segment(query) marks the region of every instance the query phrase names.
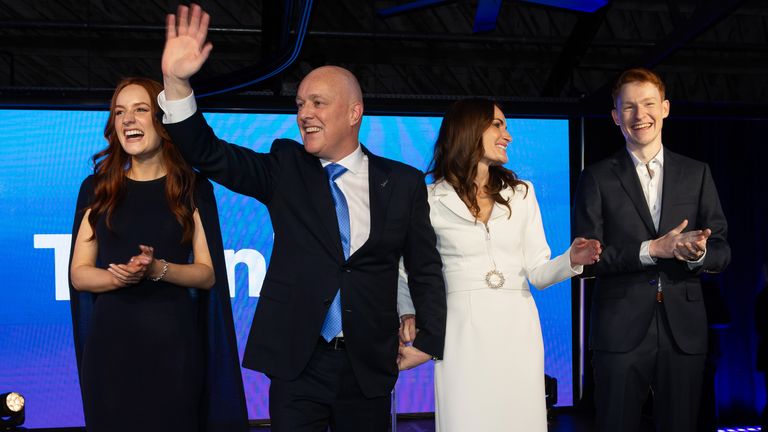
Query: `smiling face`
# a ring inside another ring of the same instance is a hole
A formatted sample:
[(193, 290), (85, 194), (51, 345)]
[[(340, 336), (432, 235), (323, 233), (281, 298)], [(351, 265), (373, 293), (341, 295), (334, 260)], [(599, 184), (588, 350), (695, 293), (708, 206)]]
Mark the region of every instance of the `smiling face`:
[(124, 151), (129, 154), (132, 158), (145, 160), (157, 157), (161, 154), (161, 138), (155, 129), (150, 96), (146, 89), (139, 85), (132, 84), (123, 88), (117, 96), (113, 112), (115, 133)]
[(507, 129), (507, 125), (505, 117), (503, 113), (498, 106), (494, 106), (494, 115), (490, 126), (483, 132), (482, 139), (482, 143), (484, 154), (480, 162), (489, 166), (506, 164), (508, 160), (507, 149), (508, 144), (513, 140)]
[(664, 99), (658, 87), (652, 83), (641, 81), (634, 81), (622, 85), (615, 101), (617, 106), (612, 112), (613, 120), (619, 127), (626, 141), (627, 146), (632, 150), (645, 148), (654, 149), (661, 147), (661, 133), (664, 119), (669, 115), (669, 101)]
[(297, 122), (305, 149), (309, 154), (334, 162), (338, 161), (354, 151), (359, 144), (358, 135), (363, 112), (362, 96), (356, 80), (350, 72), (341, 68), (328, 66), (315, 69), (302, 80), (296, 95), (297, 113)]

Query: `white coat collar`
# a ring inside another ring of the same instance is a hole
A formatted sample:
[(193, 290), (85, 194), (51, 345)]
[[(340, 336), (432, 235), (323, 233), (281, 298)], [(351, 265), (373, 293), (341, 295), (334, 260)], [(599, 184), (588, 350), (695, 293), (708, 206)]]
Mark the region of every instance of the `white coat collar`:
[[(431, 186), (435, 199), (458, 216), (473, 223), (476, 222), (476, 219), (471, 213), (469, 209), (456, 192), (452, 185), (445, 181), (441, 180)], [(506, 206), (495, 202), (491, 216), (491, 220), (501, 217), (507, 217), (509, 211)], [(500, 193), (503, 198), (511, 201), (513, 193), (512, 188), (505, 187)]]

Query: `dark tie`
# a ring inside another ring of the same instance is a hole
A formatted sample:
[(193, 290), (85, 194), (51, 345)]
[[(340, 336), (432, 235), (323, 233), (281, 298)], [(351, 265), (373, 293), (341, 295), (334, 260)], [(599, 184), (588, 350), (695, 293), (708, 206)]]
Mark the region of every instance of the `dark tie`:
[[(335, 207), (344, 257), (347, 259), (350, 254), (350, 220), (347, 202), (343, 193), (335, 181), (339, 177), (348, 170), (344, 167), (335, 163), (331, 163), (324, 168), (328, 178), (331, 193)], [(332, 303), (329, 308), (325, 320), (321, 329), (321, 336), (327, 341), (333, 339), (342, 329), (342, 323), (340, 299), (340, 291), (337, 291)]]

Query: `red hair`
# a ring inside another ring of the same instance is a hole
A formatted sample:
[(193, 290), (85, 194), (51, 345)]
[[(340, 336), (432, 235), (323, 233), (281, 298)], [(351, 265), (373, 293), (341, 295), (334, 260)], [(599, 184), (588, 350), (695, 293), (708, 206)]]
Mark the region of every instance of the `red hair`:
[(623, 85), (634, 82), (649, 83), (657, 87), (662, 101), (665, 100), (665, 85), (660, 76), (656, 73), (646, 68), (639, 67), (625, 70), (615, 82), (612, 92), (612, 98), (615, 108), (617, 98), (621, 91)]
[[(145, 89), (149, 95), (154, 128), (161, 139), (161, 154), (166, 172), (165, 195), (170, 209), (183, 230), (182, 244), (191, 242), (194, 229), (194, 222), (193, 218), (194, 202), (193, 198), (195, 173), (184, 160), (159, 119), (160, 108), (157, 102), (157, 95), (164, 89), (159, 82), (147, 78), (133, 77), (120, 80), (111, 99), (109, 116), (103, 133), (108, 144), (106, 148), (92, 156), (95, 177), (94, 198), (90, 207), (89, 222), (93, 228), (101, 215), (106, 216), (106, 226), (111, 229), (111, 219), (113, 211), (124, 195), (126, 184), (126, 173), (131, 165), (131, 157), (122, 148), (115, 131), (115, 107), (119, 93), (128, 86), (137, 85)], [(93, 239), (96, 234), (94, 229)]]

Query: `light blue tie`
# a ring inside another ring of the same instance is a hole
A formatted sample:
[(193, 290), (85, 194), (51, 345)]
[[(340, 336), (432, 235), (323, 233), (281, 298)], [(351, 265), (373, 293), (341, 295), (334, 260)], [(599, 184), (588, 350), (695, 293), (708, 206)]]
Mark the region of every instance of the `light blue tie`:
[[(335, 163), (331, 163), (324, 168), (327, 175), (331, 192), (335, 207), (343, 251), (346, 260), (350, 254), (350, 219), (348, 206), (344, 194), (334, 181), (348, 170), (344, 167)], [(333, 301), (330, 306), (321, 329), (321, 336), (327, 341), (329, 341), (342, 331), (342, 321), (340, 299), (340, 291), (337, 291)]]

